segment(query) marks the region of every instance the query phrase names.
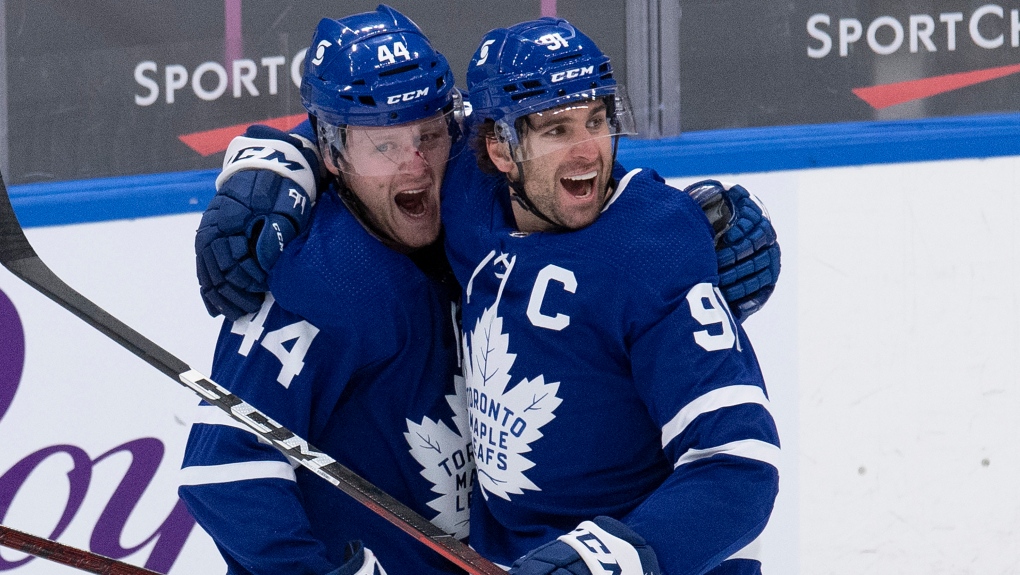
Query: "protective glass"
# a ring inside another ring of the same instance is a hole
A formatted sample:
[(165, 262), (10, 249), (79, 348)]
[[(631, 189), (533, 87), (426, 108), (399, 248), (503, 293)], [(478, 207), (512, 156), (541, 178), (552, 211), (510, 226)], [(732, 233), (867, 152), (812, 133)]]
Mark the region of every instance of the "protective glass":
[[(622, 87), (617, 86), (617, 93), (608, 95), (591, 93), (584, 94), (579, 98), (573, 97), (569, 103), (521, 115), (516, 127), (516, 143), (510, 140), (513, 159), (517, 162), (526, 162), (581, 146), (600, 145), (604, 142), (611, 147), (613, 139), (619, 136), (637, 134), (630, 103)], [(613, 109), (607, 106), (607, 101), (612, 97)], [(509, 127), (503, 126), (504, 131)]]
[(339, 171), (365, 177), (386, 177), (404, 174), (414, 174), (429, 170), (438, 170), (449, 162), (454, 133), (459, 129), (454, 110), (420, 120), (392, 126), (375, 127), (361, 126), (334, 126), (320, 124), (320, 137), (324, 149), (332, 150), (332, 156)]

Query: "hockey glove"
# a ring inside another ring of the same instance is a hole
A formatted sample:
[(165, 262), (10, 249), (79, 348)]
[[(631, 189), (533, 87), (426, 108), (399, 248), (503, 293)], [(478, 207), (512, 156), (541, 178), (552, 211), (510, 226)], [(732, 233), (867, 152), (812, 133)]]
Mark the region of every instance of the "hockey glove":
[(713, 180), (705, 180), (688, 186), (685, 190), (702, 207), (715, 232), (715, 245), (719, 271), (719, 286), (736, 320), (741, 322), (761, 308), (772, 294), (779, 277), (781, 254), (776, 234), (769, 217), (758, 199), (740, 185), (726, 184)]
[(509, 571), (510, 575), (602, 575), (611, 573), (621, 575), (660, 575), (660, 569), (654, 551), (648, 546), (643, 538), (621, 522), (606, 516), (600, 516), (591, 521), (582, 522), (575, 530), (533, 550), (515, 562)]
[(203, 300), (209, 313), (214, 317), (221, 313), (232, 320), (260, 309), (267, 288), (267, 273), (279, 256), (285, 244), (301, 232), (307, 224), (316, 195), (320, 164), (314, 147), (311, 143), (265, 126), (251, 126), (244, 135), (234, 138), (227, 151), (223, 169), (216, 181), (217, 191), (202, 217), (195, 241), (197, 273)]
[(370, 549), (364, 547), (361, 541), (356, 540), (348, 542), (344, 554), (345, 564), (327, 574), (328, 575), (388, 575)]

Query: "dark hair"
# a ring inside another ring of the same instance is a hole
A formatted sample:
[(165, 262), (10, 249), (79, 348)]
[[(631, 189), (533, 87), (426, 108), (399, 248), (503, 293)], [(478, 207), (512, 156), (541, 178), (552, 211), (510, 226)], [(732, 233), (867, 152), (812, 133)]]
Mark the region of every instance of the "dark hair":
[[(473, 131), (470, 144), (475, 154), (477, 163), (479, 167), (484, 173), (498, 175), (503, 173), (495, 165), (492, 161), (488, 153), (487, 142), (490, 140), (496, 140), (495, 123), (492, 119), (486, 119), (480, 124), (476, 124)], [(522, 139), (527, 134), (528, 130), (531, 126), (530, 120), (528, 116), (523, 116), (515, 121), (515, 128)]]
[(498, 175), (502, 173), (495, 165), (489, 157), (487, 143), (490, 139), (496, 139), (495, 130), (495, 122), (491, 119), (486, 119), (481, 124), (476, 124), (472, 132), (470, 145), (474, 152), (478, 166), (484, 173), (492, 175)]

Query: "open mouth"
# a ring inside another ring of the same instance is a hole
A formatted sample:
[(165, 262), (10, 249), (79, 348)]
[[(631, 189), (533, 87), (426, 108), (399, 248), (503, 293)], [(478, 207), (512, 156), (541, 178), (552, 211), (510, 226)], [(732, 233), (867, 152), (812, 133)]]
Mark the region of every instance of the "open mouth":
[(588, 173), (565, 177), (560, 179), (560, 183), (568, 193), (577, 198), (584, 198), (594, 193), (596, 179), (598, 172), (594, 170)]
[(400, 192), (395, 196), (394, 200), (400, 210), (409, 216), (414, 217), (419, 217), (425, 214), (426, 208), (427, 190), (423, 189), (419, 190), (412, 190)]

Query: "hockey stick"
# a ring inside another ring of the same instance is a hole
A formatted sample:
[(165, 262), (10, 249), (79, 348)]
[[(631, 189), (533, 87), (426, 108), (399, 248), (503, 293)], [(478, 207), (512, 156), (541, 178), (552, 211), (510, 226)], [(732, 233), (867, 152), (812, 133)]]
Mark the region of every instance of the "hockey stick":
[(77, 548), (69, 546), (47, 539), (28, 534), (5, 526), (0, 525), (0, 545), (81, 570), (99, 575), (161, 575), (154, 571), (125, 563)]
[(473, 575), (506, 575), (504, 571), (461, 542), (258, 410), (224, 388), (192, 369), (186, 364), (111, 315), (67, 285), (42, 262), (27, 239), (15, 214), (6, 187), (0, 173), (0, 263), (15, 275), (157, 369), (195, 392), (207, 402), (220, 408), (251, 431), (314, 473), (337, 487), (394, 525)]

